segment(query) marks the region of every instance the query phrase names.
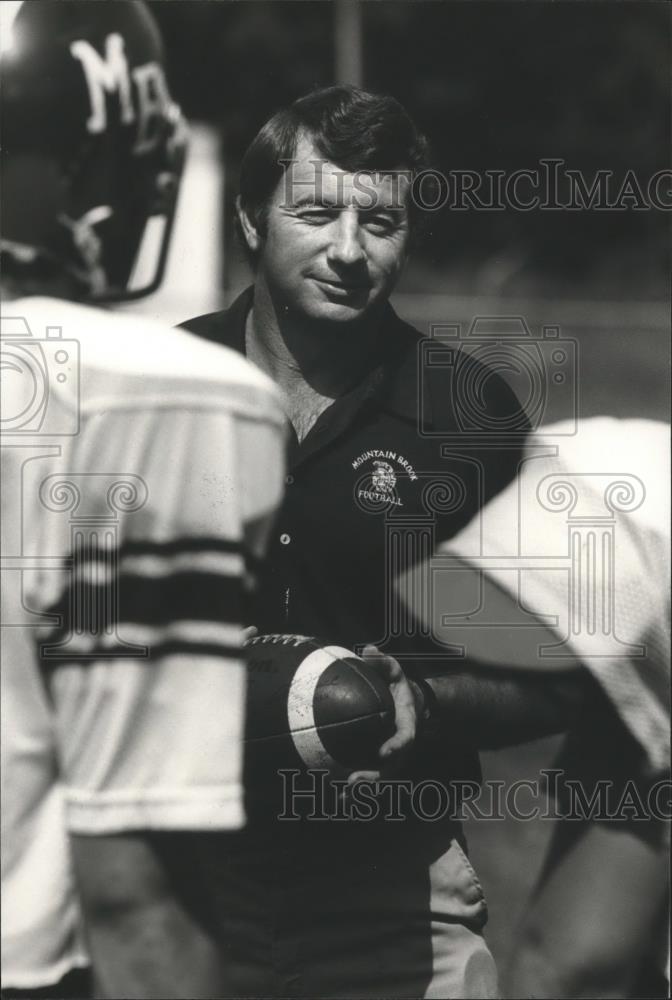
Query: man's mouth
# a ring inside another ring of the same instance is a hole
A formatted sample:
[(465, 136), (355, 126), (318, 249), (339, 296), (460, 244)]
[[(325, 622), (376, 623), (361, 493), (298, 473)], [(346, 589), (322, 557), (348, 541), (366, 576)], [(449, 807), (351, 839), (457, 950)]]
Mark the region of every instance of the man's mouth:
[(326, 286), (331, 289), (337, 291), (350, 293), (368, 291), (371, 287), (368, 282), (356, 281), (350, 281), (346, 279), (337, 279), (315, 276), (314, 279), (319, 283)]

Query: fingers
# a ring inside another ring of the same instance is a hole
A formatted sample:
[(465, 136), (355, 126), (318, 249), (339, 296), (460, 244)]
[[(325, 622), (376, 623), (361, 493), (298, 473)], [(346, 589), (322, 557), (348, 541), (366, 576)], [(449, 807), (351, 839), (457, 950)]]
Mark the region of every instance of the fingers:
[(352, 772), (348, 777), (347, 780), (348, 785), (350, 786), (358, 782), (363, 782), (374, 783), (380, 780), (382, 776), (381, 771), (367, 770)]
[(362, 652), (362, 658), (376, 667), (383, 678), (389, 683), (402, 679), (404, 676), (403, 672), (397, 660), (381, 652), (375, 645), (370, 644), (365, 646)]
[(408, 684), (404, 679), (404, 683), (393, 687), (392, 693), (395, 704), (395, 718), (396, 732), (383, 745), (380, 750), (380, 757), (385, 758), (408, 747), (413, 743), (416, 733), (416, 715), (415, 702), (412, 692)]
[[(375, 645), (366, 645), (361, 656), (376, 669), (389, 686), (395, 705), (395, 733), (380, 747), (379, 754), (381, 761), (399, 764), (405, 752), (409, 750), (415, 738), (417, 726), (415, 697), (408, 681), (400, 665), (396, 659), (380, 652)], [(355, 773), (369, 775), (374, 772), (357, 772)]]
[(405, 716), (400, 710), (397, 710), (396, 723), (397, 729), (394, 735), (387, 740), (382, 746), (379, 751), (379, 756), (385, 761), (399, 754), (409, 750), (415, 738), (416, 728), (414, 715)]
[(243, 629), (243, 644), (247, 643), (251, 639), (258, 635), (258, 629), (254, 626), (248, 626)]
[(392, 657), (382, 654), (374, 645), (368, 645), (362, 653), (366, 660), (375, 665), (388, 684), (395, 703), (395, 717), (396, 733), (384, 743), (379, 752), (381, 758), (385, 759), (407, 748), (413, 742), (416, 732), (416, 712), (415, 699), (409, 683), (398, 661)]

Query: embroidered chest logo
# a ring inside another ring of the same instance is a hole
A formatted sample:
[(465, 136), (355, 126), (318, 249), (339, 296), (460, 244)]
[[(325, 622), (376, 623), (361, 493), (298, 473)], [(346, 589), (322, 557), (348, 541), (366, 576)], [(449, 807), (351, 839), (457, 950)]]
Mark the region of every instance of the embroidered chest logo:
[(375, 490), (388, 495), (392, 493), (396, 484), (396, 476), (392, 467), (388, 462), (377, 460), (373, 462), (374, 468), (372, 476), (372, 485)]
[(410, 463), (402, 456), (391, 450), (372, 449), (363, 453), (352, 461), (352, 469), (361, 471), (355, 483), (354, 496), (359, 507), (368, 512), (382, 512), (391, 506), (402, 507), (403, 503), (398, 490), (398, 479), (403, 478), (413, 482), (419, 478)]

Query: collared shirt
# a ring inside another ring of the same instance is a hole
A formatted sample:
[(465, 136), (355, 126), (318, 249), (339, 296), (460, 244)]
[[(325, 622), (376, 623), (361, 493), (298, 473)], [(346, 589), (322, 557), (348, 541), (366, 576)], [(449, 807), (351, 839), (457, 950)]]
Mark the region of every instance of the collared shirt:
[[(439, 545), (465, 527), (481, 507), (515, 477), (528, 424), (511, 389), (499, 374), (470, 355), (460, 358), (450, 346), (424, 339), (388, 307), (382, 321), (379, 365), (352, 390), (338, 398), (323, 412), (302, 442), (290, 435), (285, 497), (280, 507), (261, 580), (255, 625), (263, 632), (310, 634), (352, 649), (370, 643), (399, 658), (407, 671), (420, 670), (424, 676), (450, 668), (444, 652), (411, 616), (394, 586), (405, 570), (425, 560)], [(245, 353), (245, 321), (254, 298), (250, 287), (225, 311), (201, 316), (183, 324), (189, 331)], [(419, 773), (455, 778), (480, 777), (476, 749), (451, 747), (449, 738), (441, 745), (416, 750)]]
[[(377, 368), (355, 388), (337, 399), (323, 412), (302, 442), (290, 434), (286, 491), (270, 543), (267, 569), (263, 577), (256, 625), (263, 631), (316, 635), (352, 647), (371, 642), (381, 644), (387, 653), (408, 656), (422, 637), (394, 598), (394, 581), (406, 566), (413, 565), (468, 524), (481, 506), (500, 491), (515, 475), (527, 426), (496, 435), (462, 435), (461, 428), (477, 406), (492, 424), (499, 415), (505, 424), (520, 406), (502, 376), (473, 361), (474, 392), (483, 387), (483, 399), (458, 405), (461, 388), (449, 351), (439, 344), (434, 348), (389, 308), (383, 322), (383, 354)], [(192, 319), (183, 326), (200, 335), (245, 353), (245, 321), (253, 300), (250, 288), (228, 310)]]

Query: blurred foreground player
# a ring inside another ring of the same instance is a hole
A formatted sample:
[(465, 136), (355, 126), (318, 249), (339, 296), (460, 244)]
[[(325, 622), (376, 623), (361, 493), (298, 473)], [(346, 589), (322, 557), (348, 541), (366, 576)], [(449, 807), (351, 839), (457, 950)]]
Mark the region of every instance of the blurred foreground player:
[[(467, 528), (439, 550), (433, 569), (442, 576), (441, 607), (462, 608), (476, 581), (489, 620), (510, 625), (469, 628), (455, 619), (451, 629), (437, 620), (436, 628), (445, 640), (466, 642), (469, 657), (505, 678), (517, 675), (533, 685), (548, 684), (566, 672), (584, 671), (593, 682), (579, 720), (554, 766), (557, 770), (557, 820), (551, 846), (517, 938), (505, 993), (512, 997), (668, 997), (668, 961), (670, 740), (669, 426), (652, 421), (596, 418), (579, 422), (576, 434), (572, 423), (549, 424), (528, 439), (525, 462), (517, 481), (495, 498)], [(572, 781), (581, 784), (584, 806), (572, 794)]]
[[(195, 862), (204, 838), (241, 826), (240, 745), (244, 692), (241, 645), (248, 560), (260, 555), (282, 480), (283, 417), (272, 384), (237, 355), (178, 331), (81, 304), (134, 298), (154, 290), (162, 278), (184, 155), (184, 126), (166, 86), (160, 38), (148, 9), (138, 2), (1, 4), (3, 117), (2, 364), (3, 577), (2, 582), (2, 792), (3, 986), (8, 996), (84, 995), (75, 971), (86, 964), (78, 912), (78, 893), (99, 997), (213, 996), (222, 988), (224, 958), (194, 908)], [(134, 270), (149, 222), (162, 230), (153, 270), (141, 283)], [(207, 885), (196, 898), (207, 909)]]

